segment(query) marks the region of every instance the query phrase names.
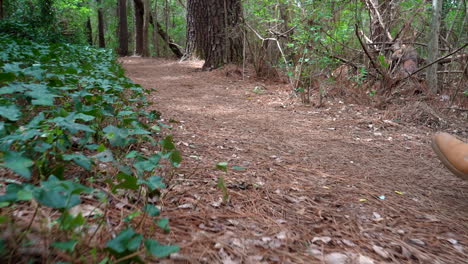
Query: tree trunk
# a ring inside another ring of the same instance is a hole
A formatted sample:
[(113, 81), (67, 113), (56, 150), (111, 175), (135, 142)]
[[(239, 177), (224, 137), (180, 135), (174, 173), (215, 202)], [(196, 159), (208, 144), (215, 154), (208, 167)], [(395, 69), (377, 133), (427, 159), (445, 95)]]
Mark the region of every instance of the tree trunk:
[(138, 55), (143, 55), (144, 44), (143, 42), (144, 36), (143, 32), (144, 26), (144, 5), (142, 0), (134, 0), (135, 25), (135, 54)]
[[(443, 0), (433, 0), (433, 13), (431, 27), (431, 37), (429, 43), (428, 58), (429, 62), (436, 60), (439, 55), (439, 40), (442, 5)], [(436, 63), (428, 67), (427, 73), (427, 77), (426, 77), (430, 91), (435, 94), (438, 90), (438, 86), (437, 69), (438, 64)]]
[(119, 43), (118, 54), (121, 56), (127, 56), (128, 54), (128, 32), (127, 11), (127, 0), (118, 0), (118, 10), (119, 22), (118, 29)]
[(87, 40), (89, 45), (93, 45), (93, 40), (92, 29), (91, 20), (89, 16), (87, 19), (86, 28)]
[(187, 5), (188, 12), (187, 19), (187, 53), (189, 55), (195, 51), (201, 51), (201, 58), (206, 60), (203, 69), (213, 69), (232, 62), (236, 63), (241, 61), (242, 55), (242, 31), (239, 27), (242, 14), (241, 4), (240, 0), (188, 0)]
[(144, 15), (143, 34), (143, 49), (142, 54), (144, 57), (148, 57), (150, 56), (149, 43), (149, 34), (150, 14), (150, 1), (148, 0), (144, 0)]
[(101, 48), (105, 48), (104, 27), (103, 9), (101, 7), (101, 0), (97, 0), (98, 6), (98, 33), (99, 47)]
[(207, 43), (208, 27), (208, 19), (206, 18), (206, 14), (208, 7), (207, 1), (195, 0), (187, 0), (187, 37), (186, 48), (184, 58), (189, 58), (193, 57), (204, 58), (205, 56), (204, 52), (206, 48)]
[[(159, 45), (158, 32), (158, 28), (154, 22), (153, 24), (153, 44), (156, 57), (159, 57)], [(152, 16), (153, 20), (154, 21), (158, 22), (158, 1), (154, 1), (154, 8)]]
[(3, 0), (0, 0), (0, 19), (3, 19), (4, 14), (3, 5)]

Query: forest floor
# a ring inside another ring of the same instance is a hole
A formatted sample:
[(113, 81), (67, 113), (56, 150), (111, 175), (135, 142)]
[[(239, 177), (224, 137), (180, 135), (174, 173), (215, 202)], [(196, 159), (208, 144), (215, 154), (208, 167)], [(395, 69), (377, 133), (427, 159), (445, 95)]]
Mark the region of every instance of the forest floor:
[[(301, 104), (299, 98), (291, 98), (288, 85), (272, 82), (266, 83), (250, 78), (243, 79), (234, 72), (223, 70), (204, 72), (200, 70), (202, 63), (195, 61), (181, 63), (169, 60), (129, 57), (120, 59), (130, 78), (152, 92), (149, 96), (154, 108), (162, 112), (162, 118), (173, 127), (171, 131), (184, 157), (182, 166), (166, 176), (169, 188), (163, 197), (163, 216), (170, 217), (171, 233), (157, 240), (180, 244), (181, 252), (171, 256), (167, 263), (439, 263), (468, 263), (468, 183), (452, 175), (437, 159), (430, 146), (430, 137), (436, 131), (425, 126), (385, 120), (388, 112), (367, 106), (346, 104), (338, 99), (326, 99), (324, 107), (317, 108)], [(224, 177), (229, 196), (229, 204), (222, 204), (223, 193), (217, 183), (220, 176)], [(219, 161), (246, 168), (242, 170), (229, 169), (227, 173), (214, 169)]]

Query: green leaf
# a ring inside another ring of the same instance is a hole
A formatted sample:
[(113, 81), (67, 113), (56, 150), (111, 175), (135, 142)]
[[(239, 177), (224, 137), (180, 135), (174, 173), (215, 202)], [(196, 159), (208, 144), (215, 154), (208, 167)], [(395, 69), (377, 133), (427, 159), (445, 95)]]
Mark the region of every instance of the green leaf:
[(7, 106), (0, 106), (0, 116), (12, 121), (16, 121), (20, 119), (21, 115), (21, 111), (14, 105), (9, 105)]
[(135, 217), (139, 216), (141, 213), (140, 211), (135, 211), (137, 212), (134, 212), (124, 218), (124, 221), (127, 222), (128, 222), (132, 221)]
[(81, 154), (64, 154), (63, 157), (64, 160), (67, 161), (73, 160), (76, 164), (84, 168), (89, 171), (91, 170), (92, 163), (90, 159), (86, 156)]
[(72, 252), (73, 252), (78, 241), (76, 240), (69, 240), (71, 241), (57, 242), (53, 242), (52, 245), (54, 247), (71, 253)]
[(76, 216), (75, 216), (71, 214), (67, 211), (65, 211), (60, 217), (59, 219), (58, 219), (61, 230), (74, 230), (83, 226), (86, 222), (85, 218), (83, 217), (81, 213), (80, 213)]
[(216, 164), (216, 168), (225, 172), (227, 172), (227, 170), (228, 162), (220, 162)]
[(106, 150), (97, 154), (93, 156), (92, 157), (100, 161), (105, 162), (110, 162), (114, 161), (114, 158), (112, 152), (108, 149), (106, 149)]
[(122, 230), (115, 238), (111, 240), (106, 243), (106, 248), (114, 252), (119, 253), (123, 253), (127, 251), (136, 251), (139, 247), (142, 241), (143, 237), (141, 234), (136, 234), (132, 228), (127, 228), (129, 229)]
[(5, 82), (10, 82), (15, 80), (16, 79), (16, 75), (14, 73), (10, 72), (4, 72), (0, 73), (0, 83)]
[(152, 255), (159, 258), (163, 258), (169, 256), (170, 254), (178, 252), (180, 249), (180, 247), (176, 245), (160, 245), (158, 241), (150, 239), (146, 239), (144, 244), (148, 252)]
[(235, 170), (239, 170), (240, 171), (245, 170), (245, 168), (238, 166), (232, 166), (232, 169)]
[(21, 176), (27, 179), (31, 179), (31, 173), (29, 169), (29, 167), (33, 166), (34, 162), (28, 158), (25, 157), (20, 153), (12, 151), (7, 151), (4, 156), (4, 163), (0, 165), (1, 166), (5, 167), (10, 169)]
[(152, 176), (147, 179), (148, 180), (140, 179), (139, 178), (138, 183), (147, 185), (150, 190), (153, 191), (157, 189), (161, 189), (166, 188), (166, 185), (162, 182), (162, 178), (159, 176)]
[(4, 239), (0, 239), (0, 257), (6, 256), (6, 255), (8, 252), (5, 241)]
[(175, 149), (175, 146), (173, 142), (173, 137), (174, 136), (170, 135), (165, 138), (165, 139), (161, 141), (161, 143), (163, 150), (167, 151), (167, 152), (171, 151)]
[(122, 172), (120, 172), (117, 174), (117, 178), (120, 182), (120, 183), (112, 188), (112, 190), (113, 192), (118, 189), (122, 189), (137, 190), (138, 188), (137, 182), (137, 178), (133, 176), (126, 174)]
[(32, 190), (27, 189), (23, 189), (17, 192), (17, 201), (28, 201), (32, 200), (33, 196), (33, 194)]
[(157, 207), (152, 204), (146, 204), (143, 209), (149, 216), (158, 216), (160, 213), (160, 211)]
[(92, 189), (83, 185), (66, 180), (62, 181), (58, 179), (54, 176), (50, 176), (48, 180), (41, 182), (41, 187), (35, 187), (33, 194), (34, 198), (40, 203), (46, 206), (53, 208), (59, 209), (70, 208), (80, 203), (80, 199), (79, 194), (84, 193), (90, 193)]
[(122, 128), (118, 128), (112, 125), (110, 125), (103, 129), (103, 132), (106, 133), (105, 136), (109, 141), (112, 146), (121, 146), (119, 147), (125, 146), (128, 142), (127, 138), (129, 134), (127, 130)]
[(169, 219), (167, 218), (160, 218), (157, 222), (158, 227), (159, 227), (164, 230), (164, 232), (168, 233), (169, 231), (170, 233)]
[(158, 166), (161, 156), (160, 154), (155, 154), (151, 156), (146, 160), (140, 160), (134, 163), (133, 165), (138, 172), (151, 171), (152, 171)]
[(172, 164), (174, 167), (178, 167), (182, 161), (182, 157), (179, 151), (175, 150), (171, 152), (170, 160)]

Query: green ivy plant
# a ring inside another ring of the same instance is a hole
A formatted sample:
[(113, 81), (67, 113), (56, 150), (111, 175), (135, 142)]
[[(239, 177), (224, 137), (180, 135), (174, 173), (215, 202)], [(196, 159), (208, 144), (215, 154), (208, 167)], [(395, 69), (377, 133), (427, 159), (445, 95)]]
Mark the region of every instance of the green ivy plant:
[[(7, 172), (5, 192), (0, 198), (1, 211), (0, 225), (7, 225), (13, 221), (13, 213), (19, 204), (34, 200), (38, 207), (51, 208), (59, 213), (52, 226), (64, 233), (51, 243), (51, 247), (69, 254), (73, 259), (83, 257), (75, 252), (77, 247), (87, 247), (87, 242), (83, 230), (89, 227), (89, 221), (105, 223), (105, 215), (97, 214), (91, 221), (81, 214), (75, 215), (70, 212), (72, 208), (82, 203), (81, 197), (85, 194), (107, 208), (110, 193), (118, 194), (119, 190), (143, 194), (143, 199), (135, 206), (134, 213), (154, 219), (154, 225), (166, 232), (170, 232), (169, 219), (159, 217), (159, 209), (149, 202), (149, 198), (159, 194), (159, 190), (166, 187), (161, 176), (155, 173), (164, 167), (162, 160), (168, 160), (171, 166), (178, 167), (183, 158), (175, 147), (172, 136), (166, 136), (160, 131), (164, 125), (158, 121), (160, 114), (156, 111), (146, 112), (145, 107), (149, 105), (145, 97), (146, 90), (126, 78), (112, 51), (68, 44), (41, 44), (0, 34), (0, 135), (0, 164)], [(107, 242), (104, 250), (98, 251), (108, 256), (106, 262), (128, 262), (145, 256), (164, 257), (179, 250), (179, 246), (162, 244), (138, 232), (140, 225), (128, 220), (125, 228)], [(0, 241), (0, 253), (12, 257), (16, 249), (7, 246), (6, 241)], [(150, 154), (140, 151), (143, 144), (157, 150)], [(110, 185), (110, 190), (104, 189), (94, 182)], [(108, 173), (103, 168), (115, 168), (116, 174)], [(37, 213), (30, 222), (38, 221)]]

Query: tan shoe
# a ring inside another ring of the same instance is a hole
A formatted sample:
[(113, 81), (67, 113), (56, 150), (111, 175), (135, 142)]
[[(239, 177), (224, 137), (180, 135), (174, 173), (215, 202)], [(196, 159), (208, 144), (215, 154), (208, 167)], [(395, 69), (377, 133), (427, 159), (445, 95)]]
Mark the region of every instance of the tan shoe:
[(435, 152), (444, 165), (457, 176), (463, 179), (468, 180), (468, 145), (455, 137), (447, 133), (436, 133), (432, 139), (432, 147)]

